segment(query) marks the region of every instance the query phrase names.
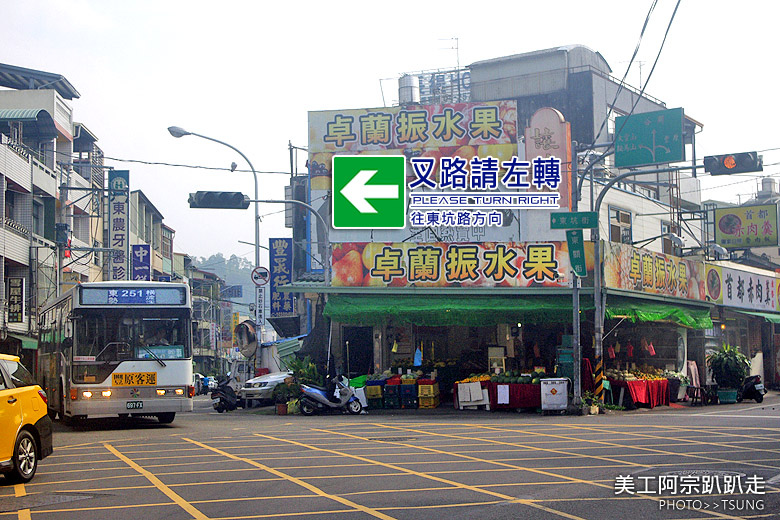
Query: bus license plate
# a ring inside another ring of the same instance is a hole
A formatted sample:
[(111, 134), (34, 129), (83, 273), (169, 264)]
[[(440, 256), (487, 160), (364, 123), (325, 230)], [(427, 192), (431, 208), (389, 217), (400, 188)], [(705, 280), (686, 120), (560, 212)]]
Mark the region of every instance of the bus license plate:
[(126, 403), (126, 409), (143, 409), (143, 401), (129, 401), (127, 402)]

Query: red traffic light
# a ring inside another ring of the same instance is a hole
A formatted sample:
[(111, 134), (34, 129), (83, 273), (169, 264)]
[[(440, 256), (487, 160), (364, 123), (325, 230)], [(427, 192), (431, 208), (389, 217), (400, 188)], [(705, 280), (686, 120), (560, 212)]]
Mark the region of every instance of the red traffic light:
[(743, 153), (728, 154), (709, 156), (705, 156), (704, 161), (705, 171), (713, 175), (726, 175), (731, 174), (763, 171), (762, 158), (757, 152), (741, 152)]

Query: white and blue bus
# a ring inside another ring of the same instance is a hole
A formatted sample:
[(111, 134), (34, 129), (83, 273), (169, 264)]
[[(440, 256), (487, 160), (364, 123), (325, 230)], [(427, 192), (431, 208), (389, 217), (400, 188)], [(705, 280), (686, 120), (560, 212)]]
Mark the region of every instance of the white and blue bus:
[(47, 306), (41, 314), (37, 378), (49, 397), (49, 413), (53, 417), (57, 414), (64, 421), (95, 416), (156, 416), (161, 423), (173, 422), (176, 412), (193, 410), (192, 361), (192, 307), (189, 286), (181, 283), (129, 281), (83, 283), (70, 289)]

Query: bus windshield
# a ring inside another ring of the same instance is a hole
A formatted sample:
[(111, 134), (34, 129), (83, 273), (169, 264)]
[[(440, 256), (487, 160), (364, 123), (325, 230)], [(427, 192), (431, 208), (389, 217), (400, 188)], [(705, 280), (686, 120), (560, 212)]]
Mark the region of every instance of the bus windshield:
[(83, 310), (74, 316), (74, 341), (73, 362), (116, 362), (128, 360), (181, 359), (189, 357), (189, 311), (181, 310), (143, 308), (145, 309), (115, 309)]

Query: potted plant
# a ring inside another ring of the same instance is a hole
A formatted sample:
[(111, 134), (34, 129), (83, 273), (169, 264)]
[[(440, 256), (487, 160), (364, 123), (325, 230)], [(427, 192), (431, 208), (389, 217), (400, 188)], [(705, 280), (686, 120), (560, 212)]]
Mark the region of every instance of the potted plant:
[(599, 401), (593, 393), (589, 391), (585, 391), (582, 396), (583, 403), (585, 404), (590, 415), (598, 415), (600, 411)]
[(670, 402), (682, 401), (687, 393), (687, 389), (690, 383), (689, 378), (681, 372), (670, 371), (668, 370), (664, 372), (663, 376), (667, 378), (669, 382), (669, 390)]
[(276, 409), (277, 415), (287, 415), (287, 404), (292, 396), (292, 389), (286, 384), (278, 384), (274, 389), (272, 393), (273, 398), (276, 405)]
[(707, 364), (712, 372), (714, 378), (718, 385), (718, 398), (720, 403), (728, 404), (736, 402), (737, 390), (746, 376), (748, 375), (750, 367), (750, 363), (746, 356), (742, 354), (737, 346), (725, 345), (722, 350), (715, 352), (706, 357)]

